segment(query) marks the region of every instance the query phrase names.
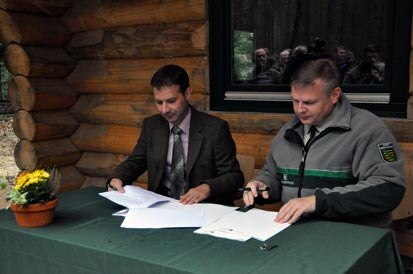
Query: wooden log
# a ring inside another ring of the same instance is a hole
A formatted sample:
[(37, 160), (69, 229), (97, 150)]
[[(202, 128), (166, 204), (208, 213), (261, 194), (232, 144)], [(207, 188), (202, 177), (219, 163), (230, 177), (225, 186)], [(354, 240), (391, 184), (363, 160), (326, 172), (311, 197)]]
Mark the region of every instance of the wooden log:
[[(76, 168), (83, 174), (91, 178), (104, 178), (105, 181), (112, 174), (116, 167), (128, 157), (128, 155), (123, 154), (101, 153), (85, 152), (80, 159), (76, 164)], [(144, 172), (135, 182), (139, 185), (148, 183), (147, 172)], [(105, 184), (102, 185), (104, 188)]]
[[(224, 112), (219, 112), (211, 111), (210, 114), (221, 118), (228, 121), (232, 132), (243, 133), (253, 133), (271, 135), (275, 136), (280, 128), (294, 116), (291, 114), (263, 113)], [(413, 142), (413, 121), (408, 119), (390, 118), (382, 118), (383, 122), (387, 125), (395, 137), (400, 142)]]
[(25, 76), (29, 75), (30, 69), (30, 61), (28, 56), (26, 52), (20, 45), (16, 44), (9, 44), (6, 48), (4, 55), (5, 61), (7, 67), (9, 72), (13, 75), (21, 75)]
[(77, 170), (74, 166), (70, 165), (71, 166), (66, 166), (58, 168), (58, 170), (61, 176), (60, 186), (58, 192), (58, 193), (62, 193), (64, 192), (73, 190), (78, 189), (82, 186), (85, 180), (85, 176)]
[[(81, 151), (96, 152), (100, 152), (126, 154), (129, 155), (132, 151), (140, 134), (140, 129), (135, 127), (115, 125), (103, 125), (81, 124), (77, 131), (71, 136), (71, 140)], [(255, 158), (255, 168), (261, 168), (264, 164), (265, 160), (273, 136), (269, 135), (253, 134), (245, 134), (233, 133), (232, 135), (237, 147), (237, 153), (251, 156)]]
[(76, 64), (75, 60), (69, 56), (63, 48), (53, 48), (31, 47), (27, 46), (25, 49), (30, 61), (30, 71), (28, 76), (35, 77), (59, 78), (63, 78), (72, 72)]
[(152, 58), (167, 57), (190, 56), (204, 56), (207, 54), (206, 37), (206, 26), (205, 21), (198, 21), (173, 24), (159, 24), (143, 25), (131, 27), (124, 27), (113, 29), (86, 31), (88, 32), (75, 33), (67, 48), (68, 52), (76, 59), (103, 59), (126, 58)]
[(77, 32), (98, 29), (103, 29), (121, 26), (142, 25), (149, 24), (194, 21), (206, 19), (206, 0), (190, 0), (184, 1), (178, 0), (160, 1), (142, 0), (144, 1), (127, 0), (123, 1), (111, 0), (106, 1), (78, 1), (74, 3), (74, 7), (62, 16), (61, 20), (71, 32)]
[(68, 85), (63, 79), (53, 79), (31, 78), (30, 79), (19, 75), (12, 78), (9, 84), (9, 96), (12, 108), (15, 111), (22, 109), (28, 111), (33, 111), (52, 110), (70, 108), (76, 101), (78, 96)]
[(85, 175), (95, 177), (109, 177), (113, 172), (118, 165), (126, 159), (128, 155), (123, 154), (103, 153), (84, 152), (81, 157), (79, 161), (75, 165), (78, 170)]
[(8, 13), (3, 10), (0, 9), (0, 43), (1, 43), (6, 46), (10, 44), (11, 43), (21, 43), (22, 39), (22, 36), (19, 28)]
[(95, 125), (83, 123), (70, 138), (74, 145), (82, 151), (95, 152), (105, 152), (110, 153), (125, 154), (129, 155), (132, 151), (140, 134), (140, 128), (117, 125)]
[(74, 133), (78, 126), (77, 121), (66, 111), (58, 111), (36, 112), (30, 113), (24, 110), (18, 110), (13, 121), (13, 128), (16, 135), (19, 139), (25, 139), (29, 141), (36, 141), (54, 139), (69, 137)]
[(71, 143), (69, 139), (65, 138), (65, 139), (48, 140), (46, 141), (32, 142), (25, 140), (20, 140), (15, 148), (14, 155), (17, 166), (23, 170), (32, 170), (36, 168), (44, 168), (56, 166), (57, 167), (73, 164), (78, 161), (81, 155), (80, 151)]
[(71, 5), (71, 0), (52, 0), (54, 1), (46, 0), (0, 0), (0, 8), (9, 11), (14, 11), (41, 14), (46, 14), (52, 16), (58, 16), (64, 13)]
[(233, 133), (232, 132), (232, 136), (236, 144), (237, 152), (238, 154), (242, 154), (251, 156), (255, 158), (255, 168), (262, 168), (265, 162), (266, 157), (268, 153), (271, 142), (274, 137), (275, 136), (269, 135), (255, 134)]
[(22, 37), (20, 43), (23, 45), (38, 46), (59, 47), (63, 47), (69, 42), (71, 38), (71, 34), (63, 25), (57, 17), (43, 16), (28, 14), (12, 12), (8, 12), (12, 19), (16, 23), (20, 30), (21, 36)]
[(35, 77), (62, 78), (68, 75), (72, 71), (75, 66), (75, 62), (62, 48), (49, 48), (27, 47), (24, 49), (19, 44), (11, 44), (6, 47), (5, 56), (6, 64), (9, 70), (12, 75), (19, 75)]
[(234, 112), (220, 112), (212, 111), (208, 113), (218, 117), (227, 121), (230, 126), (231, 132), (244, 133), (254, 133), (259, 134), (270, 135), (275, 136), (281, 127), (294, 116), (291, 114), (261, 113)]
[(413, 142), (413, 120), (394, 118), (381, 118), (384, 122), (389, 128), (399, 143), (400, 142)]
[(155, 72), (161, 67), (167, 64), (176, 64), (181, 66), (186, 69), (189, 75), (193, 92), (194, 93), (206, 94), (206, 57), (179, 57), (181, 58), (159, 59), (121, 60), (83, 60), (79, 61), (75, 69), (66, 79), (71, 86), (76, 92), (84, 94), (99, 93), (143, 93), (152, 94), (152, 89), (150, 85), (150, 80)]
[[(113, 124), (137, 126), (141, 126), (141, 123), (144, 118), (158, 113), (155, 103), (153, 99), (153, 95), (145, 94), (96, 94), (94, 95), (81, 95), (77, 101), (70, 110), (70, 112), (79, 122), (106, 124)], [(200, 94), (193, 94), (190, 99), (191, 104), (199, 110), (207, 111), (208, 107), (208, 97)]]

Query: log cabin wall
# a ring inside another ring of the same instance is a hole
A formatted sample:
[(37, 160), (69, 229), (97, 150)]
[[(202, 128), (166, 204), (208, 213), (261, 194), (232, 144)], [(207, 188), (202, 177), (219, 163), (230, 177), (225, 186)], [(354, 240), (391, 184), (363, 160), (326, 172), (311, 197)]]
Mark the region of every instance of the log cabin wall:
[[(16, 148), (16, 163), (25, 159), (28, 167), (34, 163), (53, 164), (61, 166), (69, 166), (74, 174), (80, 174), (67, 184), (68, 188), (91, 185), (103, 185), (107, 177), (120, 162), (132, 151), (140, 132), (141, 121), (146, 116), (157, 113), (152, 97), (150, 78), (155, 71), (164, 64), (175, 63), (188, 70), (193, 90), (191, 101), (199, 110), (209, 111), (209, 89), (207, 0), (134, 1), (130, 0), (76, 1), (68, 8), (70, 0), (37, 1), (31, 6), (29, 0), (18, 0), (6, 5), (0, 0), (0, 21), (8, 23), (8, 28), (1, 27), (2, 40), (14, 48), (14, 56), (19, 56), (21, 62), (13, 64), (22, 72), (15, 72), (10, 87), (10, 94), (16, 106), (18, 120), (15, 132), (22, 140)], [(292, 117), (288, 114), (221, 112), (210, 112), (228, 121), (239, 153), (254, 156), (256, 173), (262, 167), (272, 139), (282, 125)], [(413, 99), (409, 98), (407, 119), (397, 119), (383, 118), (401, 144), (406, 157), (406, 179), (408, 189), (401, 205), (394, 212), (395, 220), (412, 215), (413, 209), (413, 167)], [(410, 94), (413, 95), (413, 36), (410, 71)], [(42, 26), (43, 31), (24, 31), (28, 26)], [(51, 118), (47, 113), (60, 114), (52, 123), (42, 119)], [(38, 72), (30, 71), (25, 63), (34, 62)], [(31, 151), (30, 157), (24, 158), (20, 151)], [(62, 64), (75, 64), (74, 69), (57, 65)], [(39, 21), (44, 20), (61, 20), (53, 24)], [(41, 7), (39, 12), (33, 12), (33, 6)], [(29, 16), (24, 20), (17, 18), (24, 15)], [(53, 49), (53, 55), (43, 56)], [(145, 177), (141, 176), (138, 180), (145, 182)], [(49, 38), (41, 39), (39, 35), (45, 35)], [(25, 168), (24, 164), (19, 164), (19, 168)]]
[[(153, 101), (150, 80), (154, 72), (163, 65), (173, 63), (180, 65), (188, 71), (193, 88), (192, 103), (199, 109), (208, 111), (207, 70), (207, 38), (206, 4), (205, 0), (187, 1), (120, 1), (111, 0), (103, 2), (95, 1), (88, 1), (84, 3), (74, 3), (73, 7), (61, 17), (61, 21), (73, 35), (66, 48), (71, 57), (77, 59), (77, 66), (66, 79), (73, 90), (79, 94), (77, 102), (71, 107), (70, 113), (81, 124), (71, 138), (76, 147), (84, 153), (76, 164), (77, 169), (86, 176), (84, 185), (104, 185), (105, 179), (122, 160), (132, 151), (140, 132), (140, 127), (142, 119), (157, 112)], [(145, 175), (138, 180), (145, 181)]]
[(15, 133), (20, 140), (15, 149), (15, 160), (18, 167), (22, 170), (31, 170), (38, 167), (57, 167), (62, 175), (62, 191), (68, 190), (80, 187), (84, 181), (84, 177), (74, 166), (81, 156), (81, 151), (68, 139), (76, 130), (80, 124), (69, 114), (69, 109), (77, 100), (78, 95), (74, 92), (66, 82), (64, 78), (71, 73), (77, 62), (67, 54), (65, 47), (71, 38), (71, 32), (60, 22), (59, 17), (70, 7), (71, 1), (63, 0), (56, 1), (36, 0), (18, 0), (8, 1), (2, 0), (0, 4), (0, 42), (6, 47), (4, 55), (7, 67), (13, 77), (9, 84), (9, 96), (13, 109), (16, 113), (13, 126)]

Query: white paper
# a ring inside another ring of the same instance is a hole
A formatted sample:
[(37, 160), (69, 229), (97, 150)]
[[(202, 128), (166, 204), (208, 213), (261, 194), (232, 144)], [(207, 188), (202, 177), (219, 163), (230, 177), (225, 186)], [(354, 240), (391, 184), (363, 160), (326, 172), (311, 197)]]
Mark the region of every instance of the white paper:
[(196, 211), (204, 212), (204, 216), (202, 222), (200, 226), (204, 226), (211, 223), (216, 220), (222, 217), (230, 212), (235, 211), (236, 207), (225, 206), (216, 204), (204, 203), (198, 203), (190, 205), (184, 205), (180, 203), (160, 203), (151, 207), (156, 208), (161, 208), (175, 210), (180, 211), (178, 210), (193, 209)]
[(125, 228), (166, 228), (189, 227), (200, 227), (205, 213), (205, 211), (194, 208), (186, 207), (188, 208), (181, 208), (178, 210), (174, 209), (162, 208), (150, 208), (130, 209), (127, 214), (121, 226)]
[(126, 217), (126, 213), (127, 214), (129, 209), (127, 208), (125, 209), (123, 209), (116, 212), (111, 215), (113, 216), (117, 216)]
[(128, 185), (124, 187), (126, 193), (121, 193), (117, 191), (109, 191), (100, 193), (98, 194), (110, 200), (115, 203), (126, 207), (130, 209), (133, 208), (146, 208), (157, 203), (162, 202), (170, 201), (171, 202), (178, 202), (175, 199), (158, 194), (151, 191), (146, 190), (137, 186)]
[[(249, 236), (263, 242), (288, 227), (291, 224), (285, 223), (282, 224), (274, 222), (277, 212), (267, 211), (256, 209), (252, 209), (246, 212), (233, 211), (214, 222), (199, 229), (193, 232), (201, 234), (207, 234), (213, 236), (222, 237), (223, 231), (227, 234), (232, 234), (232, 237), (238, 238), (241, 240)], [(216, 235), (220, 232), (220, 236)]]

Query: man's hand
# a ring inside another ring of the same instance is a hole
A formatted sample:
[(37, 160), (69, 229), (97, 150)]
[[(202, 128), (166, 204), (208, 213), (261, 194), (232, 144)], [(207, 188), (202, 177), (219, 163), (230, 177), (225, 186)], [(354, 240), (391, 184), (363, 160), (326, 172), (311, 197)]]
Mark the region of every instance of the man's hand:
[(275, 219), (276, 222), (283, 223), (287, 222), (291, 224), (296, 222), (304, 213), (311, 213), (315, 211), (316, 200), (315, 195), (307, 196), (308, 197), (296, 198), (292, 199), (282, 206)]
[(258, 189), (259, 188), (264, 188), (268, 186), (263, 183), (263, 182), (254, 180), (256, 181), (251, 181), (244, 187), (252, 189), (249, 191), (244, 191), (243, 194), (243, 199), (245, 206), (249, 206), (254, 204), (254, 200), (260, 193), (264, 199), (268, 199), (269, 198), (269, 194), (268, 191), (259, 192)]
[(116, 190), (121, 193), (124, 193), (125, 191), (123, 187), (123, 184), (121, 180), (117, 178), (112, 178), (110, 182), (109, 183), (108, 187), (108, 191)]
[(210, 189), (209, 185), (205, 184), (202, 184), (194, 188), (189, 189), (189, 191), (180, 197), (180, 203), (181, 203), (185, 205), (189, 204), (188, 205), (201, 202), (202, 201), (209, 197), (210, 193)]

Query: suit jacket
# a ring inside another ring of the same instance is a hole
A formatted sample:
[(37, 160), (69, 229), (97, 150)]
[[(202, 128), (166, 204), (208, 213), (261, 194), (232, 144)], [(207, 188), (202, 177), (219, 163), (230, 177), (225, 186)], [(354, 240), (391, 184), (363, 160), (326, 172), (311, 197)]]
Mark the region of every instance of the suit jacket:
[[(232, 204), (233, 196), (244, 183), (243, 175), (236, 157), (236, 149), (227, 122), (218, 118), (205, 113), (200, 112), (191, 107), (191, 117), (189, 134), (187, 164), (186, 169), (188, 175), (189, 189), (204, 183), (208, 184), (211, 190), (209, 198), (204, 201), (223, 204)], [(168, 121), (158, 114), (148, 118), (145, 118), (142, 124), (141, 134), (131, 156), (130, 156), (116, 168), (111, 178), (115, 177), (121, 179), (124, 184), (130, 184), (134, 181), (144, 172), (148, 169), (148, 190), (164, 194), (163, 190), (162, 180), (164, 173), (166, 162), (170, 130)]]

